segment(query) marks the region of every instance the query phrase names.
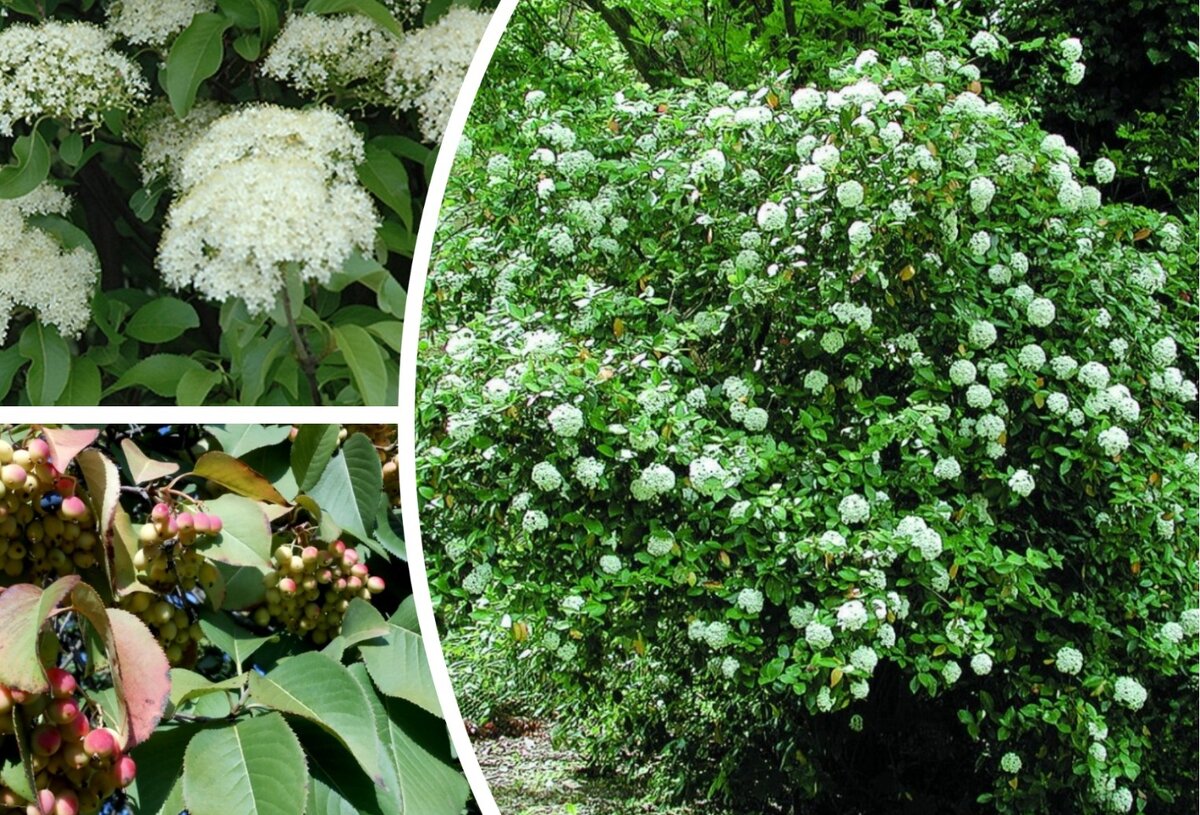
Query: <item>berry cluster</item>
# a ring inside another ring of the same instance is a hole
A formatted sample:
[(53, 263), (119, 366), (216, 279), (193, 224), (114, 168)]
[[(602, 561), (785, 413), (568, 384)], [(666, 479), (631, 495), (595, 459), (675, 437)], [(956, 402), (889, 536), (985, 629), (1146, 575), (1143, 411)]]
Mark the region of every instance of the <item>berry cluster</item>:
[(95, 522), (85, 501), (75, 493), (75, 479), (64, 476), (50, 463), (50, 446), (41, 438), (31, 437), (19, 448), (0, 438), (0, 570), (6, 576), (37, 583), (47, 576), (62, 576), (96, 566), (99, 548)]
[(4, 736), (15, 731), (15, 710), (19, 706), (30, 729), (28, 736), (37, 799), (30, 802), (0, 782), (0, 813), (24, 812), (28, 815), (95, 815), (109, 796), (133, 782), (137, 768), (132, 758), (124, 755), (115, 731), (102, 727), (94, 728), (84, 710), (85, 701), (73, 676), (65, 670), (51, 667), (47, 672), (50, 687), (48, 694), (34, 694), (0, 685), (0, 746), (4, 745)]
[(194, 548), (198, 538), (220, 533), (222, 526), (221, 518), (198, 511), (174, 511), (167, 503), (158, 503), (152, 509), (150, 519), (138, 532), (140, 547), (132, 559), (138, 579), (156, 593), (138, 592), (122, 598), (122, 608), (139, 616), (155, 634), (172, 664), (179, 665), (195, 654), (193, 644), (202, 638), (203, 632), (186, 610), (196, 602), (195, 589), (212, 587), (218, 578), (216, 567)]
[(313, 545), (301, 547), (285, 545), (276, 549), (273, 559), (276, 569), (265, 575), (267, 605), (256, 609), (253, 620), (262, 627), (276, 621), (294, 633), (309, 636), (313, 643), (320, 645), (336, 635), (351, 600), (357, 597), (367, 600), (385, 589), (383, 578), (369, 575), (367, 564), (361, 562), (357, 550), (348, 547), (339, 539), (323, 549)]

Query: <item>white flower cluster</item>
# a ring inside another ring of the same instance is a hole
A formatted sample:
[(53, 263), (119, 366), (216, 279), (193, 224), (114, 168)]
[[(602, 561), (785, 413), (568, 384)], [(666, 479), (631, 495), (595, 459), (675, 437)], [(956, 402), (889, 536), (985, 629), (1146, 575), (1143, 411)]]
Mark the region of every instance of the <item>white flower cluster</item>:
[(815, 650), (822, 650), (830, 646), (833, 642), (834, 636), (831, 628), (825, 624), (815, 621), (808, 622), (805, 626), (805, 640), (808, 645)]
[(901, 519), (895, 530), (895, 534), (902, 538), (906, 538), (920, 553), (925, 561), (933, 561), (943, 552), (943, 542), (940, 533), (929, 527), (925, 521), (918, 516), (908, 515)]
[(746, 588), (739, 591), (735, 599), (735, 603), (737, 607), (748, 614), (758, 614), (762, 611), (764, 601), (762, 593), (759, 590), (751, 588)]
[(1019, 773), (1022, 768), (1022, 761), (1016, 753), (1008, 752), (1001, 757), (1000, 764), (1002, 771), (1012, 774)]
[(957, 478), (962, 474), (961, 466), (955, 457), (949, 456), (938, 460), (934, 467), (933, 472), (934, 476), (940, 480), (952, 480)]
[(947, 685), (952, 685), (960, 679), (962, 674), (962, 667), (956, 662), (951, 661), (944, 665), (941, 672), (943, 679)]
[(385, 81), (396, 54), (411, 44), (400, 41), (391, 33), (363, 14), (320, 15), (299, 13), (290, 15), (261, 65), (262, 74), (289, 84), (305, 95), (320, 96), (348, 89), (368, 103), (385, 104), (389, 101)]
[(544, 461), (536, 463), (532, 469), (531, 477), (536, 486), (543, 491), (551, 491), (556, 490), (562, 485), (563, 480), (561, 475), (554, 465), (548, 462)]
[(986, 57), (1000, 50), (1000, 44), (997, 38), (989, 32), (981, 30), (975, 34), (970, 43), (971, 48), (978, 57)]
[(104, 113), (111, 110), (132, 110), (146, 95), (147, 85), (136, 63), (112, 49), (113, 34), (99, 27), (88, 23), (47, 21), (39, 25), (11, 24), (0, 31), (0, 135), (11, 136), (16, 122), (31, 123), (43, 117), (55, 118), (70, 129), (82, 125), (99, 127)]
[(970, 667), (975, 674), (982, 676), (990, 673), (993, 666), (993, 661), (990, 655), (981, 652), (973, 656), (970, 661)]
[(214, 0), (121, 0), (107, 7), (108, 27), (119, 36), (134, 45), (148, 45), (160, 49), (177, 33), (188, 26), (196, 14), (213, 11), (216, 6)]
[(980, 176), (971, 180), (968, 189), (968, 193), (972, 209), (977, 214), (983, 213), (990, 205), (996, 193), (995, 185), (988, 177)]
[(491, 17), (490, 13), (475, 11), (463, 6), (453, 6), (432, 25), (410, 32), (394, 55), (391, 71), (385, 81), (385, 90), (402, 107), (415, 110), (419, 116), (422, 133), (432, 143), (440, 142), (453, 105), (457, 98), (465, 76)]
[(710, 495), (717, 490), (723, 488), (728, 474), (722, 465), (712, 457), (700, 456), (692, 461), (689, 466), (689, 478), (692, 488), (701, 494)]
[(854, 649), (850, 654), (849, 658), (850, 664), (855, 670), (868, 675), (872, 674), (878, 662), (878, 656), (874, 649), (869, 646), (863, 645)]
[(1098, 433), (1097, 442), (1106, 456), (1113, 457), (1120, 455), (1129, 446), (1130, 440), (1125, 430), (1118, 426), (1112, 426)]
[(650, 501), (674, 488), (676, 481), (675, 473), (668, 466), (658, 463), (653, 463), (646, 466), (638, 477), (630, 485), (631, 493), (637, 501)]
[(837, 610), (836, 615), (838, 624), (841, 629), (853, 631), (859, 630), (868, 622), (868, 613), (863, 603), (858, 600), (849, 600), (841, 605)]
[(609, 575), (614, 575), (619, 573), (622, 568), (622, 563), (620, 558), (614, 554), (607, 554), (600, 557), (599, 564), (601, 571)]
[(969, 327), (967, 338), (970, 346), (977, 349), (985, 349), (994, 344), (997, 338), (997, 334), (995, 326), (990, 322), (983, 320), (973, 322)]
[(1014, 493), (1022, 497), (1026, 497), (1031, 494), (1034, 488), (1035, 484), (1033, 477), (1024, 469), (1018, 469), (1012, 474), (1008, 480), (1008, 486)]
[(157, 261), (166, 282), (175, 289), (191, 285), (212, 300), (242, 299), (253, 314), (273, 307), (289, 273), (324, 285), (355, 251), (370, 252), (379, 220), (370, 196), (356, 181), (355, 166), (364, 153), (361, 139), (346, 119), (328, 109), (293, 110), (265, 105), (242, 108), (215, 121), (181, 161), (178, 174), (181, 195), (172, 202)]
[(651, 533), (647, 542), (647, 550), (653, 557), (661, 557), (670, 554), (674, 546), (674, 538), (669, 532), (662, 530)]
[(842, 522), (848, 525), (855, 525), (863, 523), (870, 518), (870, 505), (862, 495), (853, 493), (842, 498), (838, 506), (838, 512)]
[(581, 456), (574, 461), (572, 471), (577, 481), (586, 488), (593, 489), (598, 486), (605, 469), (604, 463), (591, 456)]
[(1200, 608), (1193, 608), (1185, 610), (1181, 613), (1179, 622), (1186, 636), (1191, 637), (1196, 637), (1200, 632)]
[(522, 521), (522, 527), (525, 531), (530, 533), (545, 530), (548, 526), (549, 522), (546, 513), (540, 510), (533, 509), (525, 511)]
[(759, 208), (757, 215), (757, 224), (764, 230), (769, 232), (783, 229), (787, 221), (787, 210), (778, 203), (768, 201)]
[(483, 594), (492, 578), (493, 571), (492, 566), (488, 563), (480, 563), (473, 567), (471, 571), (463, 580), (462, 586), (468, 593), (476, 595)]
[(1032, 325), (1039, 327), (1044, 327), (1050, 325), (1053, 321), (1056, 315), (1056, 309), (1053, 302), (1046, 298), (1034, 298), (1027, 304), (1026, 313), (1027, 318)]
[(1141, 684), (1131, 677), (1123, 676), (1117, 678), (1113, 684), (1113, 697), (1116, 702), (1133, 711), (1140, 710), (1147, 698), (1147, 692)]
[(40, 322), (55, 326), (63, 336), (79, 335), (90, 321), (92, 292), (99, 278), (99, 264), (94, 254), (84, 247), (68, 249), (47, 231), (30, 225), (26, 220), (27, 216), (54, 214), (67, 215), (72, 203), (57, 187), (44, 183), (24, 197), (0, 201), (0, 344), (5, 338), (15, 308), (26, 308), (35, 311)]
[(573, 405), (567, 404), (560, 404), (551, 411), (548, 417), (548, 421), (553, 432), (560, 437), (571, 438), (577, 435), (583, 427), (584, 418), (581, 410)]

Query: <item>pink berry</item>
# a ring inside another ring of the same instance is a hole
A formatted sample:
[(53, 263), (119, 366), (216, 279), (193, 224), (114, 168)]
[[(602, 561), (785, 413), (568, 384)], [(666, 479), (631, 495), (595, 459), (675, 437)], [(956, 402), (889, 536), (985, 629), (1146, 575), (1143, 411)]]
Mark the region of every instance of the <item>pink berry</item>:
[(223, 527), (223, 523), (219, 516), (209, 514), (208, 519), (209, 517), (210, 530), (213, 535), (220, 533)]
[(136, 764), (132, 758), (128, 756), (122, 756), (115, 763), (113, 767), (113, 780), (118, 788), (124, 788), (129, 786), (135, 778), (136, 774)]
[(119, 746), (114, 732), (108, 728), (99, 728), (89, 732), (84, 739), (83, 745), (86, 752), (95, 759), (104, 759), (119, 753)]
[(16, 463), (11, 463), (0, 467), (0, 480), (7, 488), (14, 489), (24, 486), (27, 476), (25, 469)]
[(68, 724), (79, 717), (80, 711), (78, 704), (72, 699), (57, 699), (48, 706), (46, 713), (49, 720), (55, 724), (63, 725)]
[(72, 790), (64, 790), (58, 797), (53, 811), (55, 815), (78, 815), (80, 808), (80, 803), (77, 795)]
[(26, 810), (29, 815), (53, 815), (56, 802), (56, 798), (53, 792), (48, 789), (42, 789), (37, 794), (37, 801), (28, 805)]
[(32, 461), (37, 462), (43, 462), (49, 460), (51, 454), (49, 445), (42, 438), (32, 438), (26, 442), (26, 449), (29, 454)]
[(56, 754), (62, 745), (62, 737), (57, 728), (47, 725), (42, 725), (35, 729), (31, 739), (33, 752), (46, 757)]
[(209, 534), (211, 530), (210, 516), (204, 513), (193, 513), (193, 528), (197, 534)]
[(69, 520), (77, 520), (85, 518), (88, 514), (88, 508), (85, 502), (79, 496), (70, 496), (63, 499), (60, 509), (61, 516)]
[(152, 510), (150, 516), (152, 521), (156, 522), (162, 522), (167, 520), (172, 513), (168, 504), (161, 502), (155, 505)]
[(74, 695), (77, 689), (77, 683), (73, 675), (61, 668), (51, 667), (46, 672), (51, 694), (55, 699), (65, 699)]
[(298, 588), (295, 580), (289, 577), (285, 577), (280, 580), (278, 586), (279, 591), (284, 594), (295, 594)]
[(177, 530), (182, 531), (190, 531), (194, 529), (194, 518), (192, 513), (184, 511), (175, 516), (175, 522)]
[(369, 591), (373, 594), (377, 594), (381, 592), (385, 589), (385, 581), (380, 576), (372, 576), (367, 579), (366, 586)]

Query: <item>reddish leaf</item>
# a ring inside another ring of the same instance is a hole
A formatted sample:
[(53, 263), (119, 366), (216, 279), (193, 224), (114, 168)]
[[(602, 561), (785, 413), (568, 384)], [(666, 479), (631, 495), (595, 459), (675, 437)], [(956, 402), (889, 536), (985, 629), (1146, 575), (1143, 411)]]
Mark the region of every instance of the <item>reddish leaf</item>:
[(144, 454), (132, 440), (127, 438), (121, 440), (120, 446), (125, 455), (130, 472), (134, 482), (140, 484), (168, 476), (178, 471), (179, 467), (178, 463), (161, 461), (150, 458)]
[(77, 458), (89, 495), (92, 514), (97, 520), (98, 531), (102, 543), (103, 563), (111, 586), (115, 582), (111, 563), (112, 539), (112, 527), (119, 504), (120, 479), (116, 466), (105, 456), (96, 450), (83, 450)]
[(266, 478), (239, 460), (223, 452), (211, 451), (203, 455), (196, 463), (193, 473), (198, 476), (209, 479), (241, 495), (257, 500), (284, 505), (288, 503)]
[(0, 683), (29, 692), (44, 693), (48, 690), (48, 683), (39, 656), (39, 640), (41, 629), (50, 615), (81, 580), (78, 576), (72, 575), (57, 580), (44, 591), (31, 584), (20, 584), (9, 587), (0, 596), (0, 667)]
[(126, 734), (126, 749), (147, 739), (160, 721), (168, 703), (170, 691), (170, 665), (165, 655), (154, 636), (143, 622), (133, 614), (120, 609), (111, 608), (106, 611), (116, 653), (110, 655), (118, 681), (118, 693), (126, 701), (128, 728)]
[(59, 472), (65, 472), (70, 463), (82, 451), (93, 443), (99, 435), (99, 429), (76, 430), (61, 428), (43, 430), (42, 434), (51, 451), (51, 462)]

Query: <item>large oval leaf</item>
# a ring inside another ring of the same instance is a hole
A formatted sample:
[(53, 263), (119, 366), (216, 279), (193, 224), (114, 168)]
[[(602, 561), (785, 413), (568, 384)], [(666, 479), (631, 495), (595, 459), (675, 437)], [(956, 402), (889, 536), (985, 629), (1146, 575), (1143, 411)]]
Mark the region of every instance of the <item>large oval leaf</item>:
[(258, 500), (287, 506), (287, 501), (272, 485), (266, 478), (238, 459), (227, 453), (220, 451), (210, 451), (201, 456), (197, 461), (193, 469), (195, 475), (211, 480), (241, 495)]
[(199, 86), (203, 81), (217, 72), (222, 62), (224, 53), (223, 36), (232, 23), (223, 14), (203, 13), (195, 16), (190, 24), (177, 36), (166, 61), (166, 90), (175, 114), (181, 118), (186, 116), (194, 104)]
[(298, 739), (280, 714), (270, 714), (242, 720), (228, 727), (209, 730), (196, 734), (189, 743), (184, 758), (183, 796), (190, 815), (296, 815), (303, 812), (307, 792), (308, 772)]
[(310, 492), (311, 496), (317, 500), (323, 512), (329, 515), (338, 525), (361, 541), (368, 541), (376, 523), (378, 506), (382, 496), (382, 468), (374, 446), (364, 434), (356, 433), (348, 438), (341, 451), (327, 466)]
[(375, 728), (364, 693), (342, 664), (323, 654), (311, 652), (282, 660), (277, 667), (264, 676), (251, 673), (250, 686), (252, 698), (256, 702), (289, 714), (300, 716), (324, 728), (347, 748), (370, 778), (380, 785), (385, 786), (380, 770)]

